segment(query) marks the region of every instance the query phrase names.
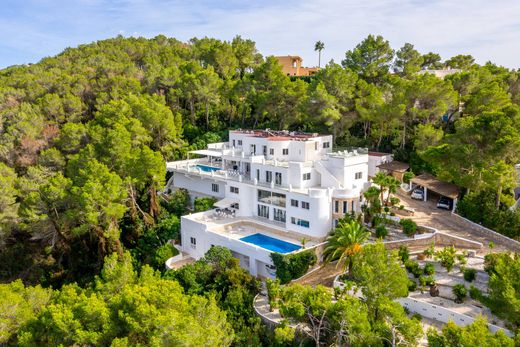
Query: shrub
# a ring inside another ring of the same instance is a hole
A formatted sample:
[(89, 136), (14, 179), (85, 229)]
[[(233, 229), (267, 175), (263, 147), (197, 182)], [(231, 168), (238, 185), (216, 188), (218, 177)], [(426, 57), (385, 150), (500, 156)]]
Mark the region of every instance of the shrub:
[(217, 199), (210, 197), (199, 197), (194, 200), (194, 208), (195, 212), (201, 212), (205, 211), (210, 210), (217, 201)]
[(413, 220), (409, 219), (401, 219), (399, 223), (401, 226), (404, 234), (410, 237), (412, 237), (417, 231), (417, 225)]
[(155, 253), (154, 258), (155, 265), (159, 268), (166, 266), (164, 265), (166, 261), (166, 260), (179, 254), (179, 251), (174, 247), (170, 244), (169, 243), (161, 246), (157, 249)]
[(410, 180), (415, 177), (414, 173), (410, 171), (403, 173), (403, 182), (406, 183), (410, 183)]
[(405, 263), (409, 258), (409, 251), (407, 246), (403, 245), (402, 244), (399, 248), (398, 255), (402, 262)]
[(427, 263), (429, 264), (425, 264), (424, 269), (424, 274), (427, 275), (434, 275), (435, 273), (435, 268), (433, 264), (431, 263)]
[(479, 289), (472, 285), (471, 285), (469, 290), (469, 294), (472, 299), (480, 301), (482, 298), (482, 293)]
[(308, 271), (309, 267), (315, 264), (317, 260), (314, 250), (309, 250), (289, 255), (284, 255), (277, 253), (271, 253), (271, 258), (276, 268), (276, 277), (280, 280), (281, 284), (285, 284), (294, 279), (301, 277)]
[(267, 291), (268, 295), (268, 300), (270, 307), (270, 311), (277, 307), (279, 295), (280, 293), (280, 283), (279, 279), (271, 280), (273, 279), (267, 279), (266, 282)]
[(454, 286), (452, 290), (453, 293), (456, 297), (456, 302), (460, 303), (464, 302), (464, 301), (467, 296), (468, 291), (464, 285), (462, 284), (458, 284)]
[(428, 248), (423, 251), (423, 254), (428, 258), (432, 258), (435, 254), (435, 247), (433, 243), (428, 247)]
[(477, 270), (468, 268), (464, 270), (464, 279), (469, 282), (471, 282), (475, 280), (476, 276), (476, 271)]
[(407, 260), (405, 263), (405, 267), (407, 270), (409, 272), (414, 275), (415, 278), (419, 278), (422, 273), (422, 270), (418, 262), (411, 260)]
[(424, 286), (429, 285), (427, 286), (433, 285), (435, 284), (435, 280), (434, 280), (433, 276), (421, 276), (419, 277), (419, 281), (421, 285), (422, 286)]
[(455, 264), (455, 257), (456, 251), (454, 247), (450, 246), (444, 248), (436, 253), (436, 256), (439, 260), (441, 264), (448, 272), (452, 270)]
[(412, 280), (409, 280), (408, 285), (408, 290), (411, 292), (415, 291), (416, 289), (417, 291), (417, 285), (416, 281)]
[(379, 238), (383, 239), (388, 235), (388, 231), (384, 225), (378, 225), (376, 229), (376, 233), (375, 233), (377, 238)]
[(399, 204), (400, 203), (400, 199), (396, 197), (390, 197), (390, 204), (393, 206), (395, 206)]
[(372, 218), (371, 224), (373, 228), (377, 228), (381, 223), (382, 221), (383, 223), (383, 218), (377, 215)]
[(500, 257), (500, 253), (490, 253), (485, 255), (484, 260), (484, 270), (490, 275), (495, 272), (495, 267), (497, 262)]

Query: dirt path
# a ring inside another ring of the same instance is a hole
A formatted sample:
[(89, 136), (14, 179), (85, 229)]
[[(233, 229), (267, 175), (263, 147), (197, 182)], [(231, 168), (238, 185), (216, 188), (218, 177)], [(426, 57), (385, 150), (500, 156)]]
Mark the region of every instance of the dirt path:
[(444, 233), (480, 242), (484, 245), (483, 249), (477, 253), (486, 254), (491, 251), (495, 252), (500, 251), (518, 251), (515, 247), (504, 241), (494, 241), (495, 246), (492, 251), (488, 246), (491, 240), (478, 228), (466, 225), (449, 211), (436, 208), (436, 203), (430, 200), (426, 202), (411, 199), (409, 195), (400, 190), (396, 195), (400, 200), (402, 204), (415, 210), (414, 216), (408, 217), (414, 220), (419, 224), (435, 228)]
[(311, 273), (303, 278), (293, 282), (304, 285), (309, 285), (314, 287), (319, 284), (329, 287), (333, 287), (333, 282), (335, 277), (339, 274), (344, 272), (344, 269), (340, 266), (336, 267), (336, 263), (329, 263), (322, 266), (317, 270)]

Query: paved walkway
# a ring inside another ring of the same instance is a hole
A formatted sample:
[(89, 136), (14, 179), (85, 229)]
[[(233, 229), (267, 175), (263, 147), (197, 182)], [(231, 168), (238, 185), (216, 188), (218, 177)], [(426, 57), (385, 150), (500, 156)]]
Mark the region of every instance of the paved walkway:
[(411, 199), (409, 195), (399, 189), (396, 195), (401, 201), (402, 204), (415, 210), (414, 216), (406, 217), (415, 220), (417, 224), (432, 227), (444, 233), (480, 242), (485, 246), (477, 252), (480, 254), (486, 254), (490, 252), (505, 251), (515, 251), (514, 247), (504, 241), (494, 241), (495, 246), (492, 251), (488, 246), (491, 240), (478, 228), (466, 225), (449, 211), (436, 208), (436, 203), (430, 200), (425, 202)]

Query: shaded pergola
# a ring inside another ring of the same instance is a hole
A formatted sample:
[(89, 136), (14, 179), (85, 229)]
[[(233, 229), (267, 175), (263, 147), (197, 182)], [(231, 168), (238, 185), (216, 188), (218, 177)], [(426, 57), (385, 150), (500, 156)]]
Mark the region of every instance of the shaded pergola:
[(403, 162), (397, 161), (394, 161), (396, 160), (384, 163), (377, 166), (380, 170), (386, 172), (390, 174), (402, 182), (404, 173), (409, 169), (409, 164)]
[(453, 204), (452, 211), (455, 210), (460, 191), (458, 186), (454, 184), (442, 181), (438, 179), (434, 176), (428, 173), (424, 173), (411, 179), (411, 183), (420, 186), (424, 187), (424, 201), (428, 200), (427, 199), (427, 193), (428, 189), (438, 194), (453, 199)]

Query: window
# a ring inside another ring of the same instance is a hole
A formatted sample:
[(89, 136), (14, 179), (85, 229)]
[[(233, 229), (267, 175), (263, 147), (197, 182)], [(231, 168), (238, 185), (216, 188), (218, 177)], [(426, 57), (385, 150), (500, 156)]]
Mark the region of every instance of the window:
[(303, 178), (304, 182), (306, 180), (310, 180), (311, 178), (311, 173), (305, 173), (303, 174)]
[(274, 208), (274, 219), (275, 221), (284, 222), (286, 221), (286, 212), (283, 210)]
[(318, 142), (315, 142), (315, 150), (318, 150)]
[(266, 155), (267, 153), (267, 146), (263, 146), (263, 155)]
[(256, 146), (255, 144), (251, 144), (250, 147), (250, 153), (251, 155), (255, 155), (256, 153)]
[(309, 228), (310, 226), (310, 225), (309, 221), (304, 220), (293, 217), (291, 217), (291, 223), (302, 227)]
[(213, 192), (217, 192), (218, 194), (219, 190), (219, 185), (215, 183), (212, 183), (212, 190)]
[(265, 218), (269, 218), (269, 207), (267, 206), (262, 205), (258, 205), (258, 216)]
[(310, 206), (309, 202), (302, 201), (301, 204), (302, 208), (305, 209), (309, 210)]
[(236, 194), (240, 193), (239, 192), (239, 188), (238, 187), (230, 186), (230, 192)]
[(274, 155), (274, 148), (270, 148), (269, 150), (269, 154), (272, 155)]
[(259, 189), (258, 192), (258, 202), (264, 203), (265, 204), (269, 204), (277, 206), (284, 207), (286, 206), (286, 198), (285, 194), (273, 193), (269, 191)]
[(238, 140), (238, 146), (242, 146), (242, 140)]
[(334, 227), (337, 227), (339, 223), (339, 221), (340, 220), (336, 219), (334, 221)]
[(291, 206), (296, 207), (300, 206), (299, 205), (299, 201), (294, 199), (291, 199)]
[(196, 238), (192, 237), (190, 237), (190, 243), (192, 248), (196, 248)]
[(232, 146), (235, 147), (235, 140), (232, 140)]
[(358, 172), (356, 173), (355, 174), (355, 179), (362, 179), (362, 172)]
[(348, 201), (343, 201), (343, 213), (348, 213)]
[(351, 207), (351, 211), (354, 212), (355, 210), (354, 200), (353, 202), (352, 200)]
[(330, 148), (330, 142), (323, 142), (323, 148)]
[(275, 184), (277, 185), (281, 185), (282, 183), (282, 174), (278, 172), (275, 172)]
[(289, 149), (288, 148), (284, 148), (283, 150), (282, 148), (282, 154), (284, 155), (288, 155), (289, 153)]
[(260, 171), (258, 168), (256, 171), (256, 175), (257, 181), (260, 181)]
[(266, 171), (265, 174), (265, 180), (268, 184), (269, 183), (272, 181), (272, 172), (270, 171)]
[(337, 213), (339, 212), (339, 201), (335, 201), (334, 204), (334, 212)]

